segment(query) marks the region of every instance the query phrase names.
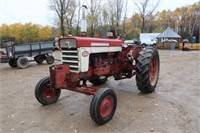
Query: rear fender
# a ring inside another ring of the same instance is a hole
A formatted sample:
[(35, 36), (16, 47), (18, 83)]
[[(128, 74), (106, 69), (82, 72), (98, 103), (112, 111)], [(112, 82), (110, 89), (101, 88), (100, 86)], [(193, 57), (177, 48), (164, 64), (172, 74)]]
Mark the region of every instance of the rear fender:
[(133, 56), (136, 61), (138, 57), (140, 52), (142, 49), (140, 46), (138, 46), (134, 48), (132, 52), (132, 56)]

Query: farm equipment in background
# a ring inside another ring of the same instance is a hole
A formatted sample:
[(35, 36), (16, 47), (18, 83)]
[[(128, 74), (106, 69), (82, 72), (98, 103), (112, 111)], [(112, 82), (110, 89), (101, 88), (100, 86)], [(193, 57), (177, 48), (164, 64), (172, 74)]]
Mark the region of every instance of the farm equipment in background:
[(6, 50), (7, 56), (9, 59), (9, 60), (8, 64), (12, 67), (17, 67), (22, 68), (20, 69), (27, 68), (29, 65), (29, 59), (30, 57), (34, 57), (34, 61), (35, 61), (39, 64), (41, 64), (45, 59), (48, 64), (53, 64), (54, 62), (54, 57), (52, 56), (53, 46), (53, 42), (39, 42), (37, 43), (26, 44), (20, 45), (16, 45), (6, 46)]

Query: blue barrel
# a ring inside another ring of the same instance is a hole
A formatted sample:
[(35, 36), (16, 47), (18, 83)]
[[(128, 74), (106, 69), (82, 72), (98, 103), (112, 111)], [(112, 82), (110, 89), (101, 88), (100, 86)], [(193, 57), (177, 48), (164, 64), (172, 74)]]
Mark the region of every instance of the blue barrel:
[(195, 36), (193, 36), (192, 39), (192, 43), (196, 43), (197, 40)]
[(176, 43), (172, 43), (174, 42), (170, 43), (170, 49), (175, 49)]

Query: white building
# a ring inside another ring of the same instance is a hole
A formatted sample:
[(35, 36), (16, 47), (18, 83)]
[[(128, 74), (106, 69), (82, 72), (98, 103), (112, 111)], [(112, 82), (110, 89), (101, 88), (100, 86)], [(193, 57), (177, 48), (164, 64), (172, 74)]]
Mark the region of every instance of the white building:
[(160, 33), (142, 33), (141, 32), (140, 37), (141, 44), (152, 45), (156, 44), (157, 42), (157, 38), (159, 34), (160, 36)]

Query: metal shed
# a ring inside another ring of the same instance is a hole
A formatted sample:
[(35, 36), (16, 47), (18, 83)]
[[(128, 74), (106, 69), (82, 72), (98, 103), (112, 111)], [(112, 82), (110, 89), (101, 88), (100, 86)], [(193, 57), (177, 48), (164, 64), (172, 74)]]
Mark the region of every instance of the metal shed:
[(157, 36), (158, 41), (163, 43), (163, 47), (165, 44), (169, 44), (171, 49), (175, 49), (175, 47), (177, 47), (179, 43), (179, 39), (182, 37), (175, 32), (169, 27), (164, 31), (164, 32)]
[(170, 38), (177, 39), (182, 37), (175, 32), (169, 27), (164, 31), (164, 32), (157, 36), (157, 38), (161, 39), (162, 38), (169, 38), (172, 39)]

